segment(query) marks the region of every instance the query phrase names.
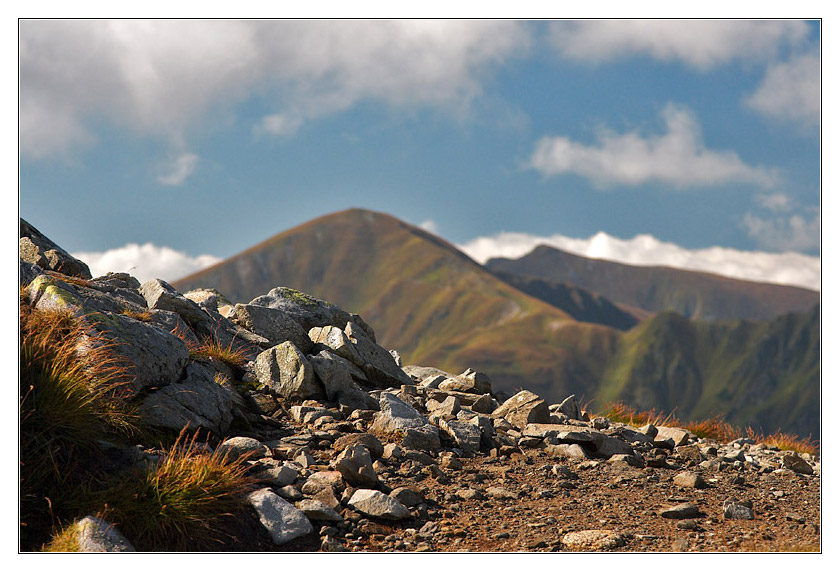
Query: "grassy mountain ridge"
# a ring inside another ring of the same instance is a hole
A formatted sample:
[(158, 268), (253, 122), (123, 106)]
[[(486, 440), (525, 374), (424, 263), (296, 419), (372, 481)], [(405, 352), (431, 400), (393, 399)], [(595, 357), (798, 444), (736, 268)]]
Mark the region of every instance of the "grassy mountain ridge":
[(660, 313), (623, 336), (616, 352), (604, 372), (596, 399), (600, 402), (620, 400), (641, 408), (675, 411), (682, 418), (701, 419), (723, 414), (726, 421), (743, 426), (749, 425), (760, 431), (773, 431), (778, 428), (801, 435), (817, 437), (820, 433), (819, 394), (820, 365), (819, 306), (815, 306), (808, 312), (787, 314), (767, 322), (736, 321), (730, 322), (707, 322), (691, 321), (673, 312)]
[(521, 258), (515, 260), (500, 258), (488, 260), (486, 266), (491, 270), (571, 284), (598, 294), (617, 304), (624, 304), (652, 312), (672, 310), (692, 319), (720, 320), (739, 319), (768, 320), (785, 313), (806, 312), (819, 301), (819, 292), (797, 287), (738, 280), (709, 273), (691, 271), (659, 266), (643, 267), (581, 257), (543, 244)]
[[(757, 426), (794, 430), (800, 435), (817, 435), (819, 412), (819, 322), (793, 315), (770, 322), (693, 322), (673, 312), (650, 316), (625, 332), (608, 325), (575, 320), (569, 313), (511, 286), (440, 238), (384, 214), (352, 209), (315, 220), (279, 234), (231, 258), (173, 284), (181, 291), (202, 287), (216, 288), (231, 300), (246, 302), (280, 285), (301, 290), (361, 315), (374, 329), (381, 345), (399, 350), (405, 363), (428, 365), (457, 373), (470, 367), (490, 374), (495, 389), (511, 393), (526, 387), (553, 403), (573, 393), (597, 406), (611, 399), (621, 399), (638, 408), (678, 409), (682, 418), (723, 414), (728, 422)], [(600, 298), (580, 292), (578, 309), (612, 307), (593, 303)], [(729, 387), (733, 395), (720, 394)]]

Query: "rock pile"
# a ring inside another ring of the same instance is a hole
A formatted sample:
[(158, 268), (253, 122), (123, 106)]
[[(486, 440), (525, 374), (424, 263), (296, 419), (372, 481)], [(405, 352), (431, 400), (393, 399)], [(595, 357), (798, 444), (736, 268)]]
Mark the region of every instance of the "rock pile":
[[(278, 287), (246, 304), (228, 302), (219, 292), (203, 290), (180, 293), (161, 279), (141, 284), (128, 273), (91, 277), (86, 267), (26, 224), (21, 242), (20, 278), (34, 308), (67, 308), (105, 336), (132, 370), (129, 398), (137, 400), (143, 425), (176, 432), (188, 424), (208, 430), (231, 459), (247, 453), (250, 473), (261, 485), (244, 499), (275, 546), (330, 551), (355, 550), (650, 550), (643, 533), (629, 534), (605, 525), (560, 527), (539, 539), (512, 546), (508, 539), (528, 537), (516, 531), (479, 529), (480, 518), (459, 528), (452, 507), (470, 505), (473, 511), (487, 511), (485, 527), (521, 504), (570, 502), (587, 486), (619, 487), (641, 479), (650, 486), (667, 483), (669, 504), (650, 511), (659, 528), (672, 521), (698, 535), (709, 517), (722, 521), (753, 520), (764, 514), (750, 499), (731, 496), (714, 509), (697, 503), (694, 496), (730, 483), (793, 481), (819, 482), (820, 460), (781, 451), (744, 438), (726, 445), (705, 440), (677, 427), (634, 427), (587, 415), (574, 396), (552, 405), (526, 389), (508, 398), (494, 392), (488, 376), (469, 369), (458, 375), (428, 367), (402, 366), (399, 355), (377, 344), (374, 331), (361, 317), (293, 289)], [(130, 542), (114, 531), (115, 538), (84, 542), (92, 550), (131, 550)], [(238, 364), (199, 349), (208, 345), (237, 352)], [(83, 530), (113, 529), (93, 516)], [(798, 525), (815, 524), (811, 506), (806, 519), (794, 512)]]

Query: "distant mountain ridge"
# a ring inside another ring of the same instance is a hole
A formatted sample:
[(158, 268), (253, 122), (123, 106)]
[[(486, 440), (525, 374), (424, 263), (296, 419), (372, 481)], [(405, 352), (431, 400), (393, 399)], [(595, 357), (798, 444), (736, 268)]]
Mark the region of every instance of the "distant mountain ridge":
[(493, 258), (487, 261), (486, 267), (494, 271), (570, 284), (590, 291), (606, 298), (614, 303), (637, 307), (649, 312), (674, 311), (688, 318), (710, 320), (748, 319), (753, 320), (769, 320), (786, 313), (807, 311), (820, 301), (820, 293), (803, 288), (733, 279), (713, 274), (659, 266), (645, 267), (583, 257), (542, 244), (520, 259)]
[[(353, 209), (322, 217), (279, 234), (212, 267), (172, 284), (180, 291), (212, 287), (232, 301), (246, 302), (280, 285), (304, 291), (362, 316), (375, 330), (378, 343), (401, 352), (403, 363), (433, 366), (446, 371), (461, 371), (470, 367), (488, 374), (497, 388), (511, 395), (523, 387), (552, 400), (560, 400), (573, 393), (596, 407), (606, 400), (619, 399), (634, 405), (670, 411), (677, 407), (681, 420), (721, 414), (729, 422), (772, 431), (778, 428), (806, 436), (819, 434), (819, 320), (793, 315), (770, 322), (695, 323), (676, 314), (634, 315), (643, 321), (623, 332), (619, 323), (604, 324), (631, 315), (626, 309), (586, 290), (543, 281), (512, 279), (510, 284), (442, 239), (385, 214)], [(527, 281), (544, 291), (528, 294)], [(777, 323), (799, 323), (795, 329), (773, 326)], [(811, 341), (804, 345), (792, 342), (794, 336)], [(721, 394), (723, 379), (732, 395)], [(798, 404), (786, 410), (778, 405), (787, 402)], [(561, 300), (550, 303), (552, 291)]]

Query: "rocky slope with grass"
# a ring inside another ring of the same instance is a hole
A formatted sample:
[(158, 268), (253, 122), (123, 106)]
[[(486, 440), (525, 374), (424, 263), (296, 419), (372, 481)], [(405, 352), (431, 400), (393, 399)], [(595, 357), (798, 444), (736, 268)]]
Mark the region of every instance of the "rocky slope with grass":
[[(179, 291), (213, 287), (234, 302), (246, 303), (281, 284), (332, 302), (361, 315), (375, 327), (380, 343), (398, 350), (407, 363), (428, 363), (452, 372), (472, 368), (488, 373), (497, 389), (512, 394), (524, 387), (553, 402), (573, 393), (596, 410), (617, 399), (641, 409), (677, 410), (678, 416), (692, 421), (722, 414), (725, 421), (765, 431), (782, 430), (819, 439), (820, 341), (819, 294), (799, 289), (752, 283), (685, 271), (664, 271), (627, 267), (628, 275), (590, 260), (596, 285), (606, 283), (618, 290), (651, 291), (664, 303), (666, 290), (675, 298), (690, 298), (692, 307), (717, 308), (725, 320), (693, 320), (672, 311), (655, 314), (622, 306), (582, 288), (482, 267), (444, 240), (386, 214), (351, 208), (282, 232), (218, 264), (173, 283)], [(734, 319), (744, 315), (721, 310), (760, 308), (762, 321)], [(540, 261), (539, 256), (525, 269), (531, 272)], [(574, 266), (579, 277), (590, 266)], [(656, 308), (682, 309), (677, 303)]]
[(780, 436), (735, 435), (725, 423), (687, 429), (664, 417), (622, 418), (613, 411), (584, 411), (574, 395), (553, 402), (525, 389), (510, 395), (497, 391), (488, 375), (469, 369), (460, 373), (403, 363), (398, 353), (379, 344), (376, 332), (362, 317), (300, 291), (277, 285), (246, 303), (231, 303), (215, 290), (195, 289), (182, 293), (160, 279), (141, 284), (127, 273), (92, 277), (85, 267), (38, 232), (21, 238), (21, 454), (21, 550), (94, 551), (730, 551), (795, 551), (820, 549), (820, 458), (814, 444)]

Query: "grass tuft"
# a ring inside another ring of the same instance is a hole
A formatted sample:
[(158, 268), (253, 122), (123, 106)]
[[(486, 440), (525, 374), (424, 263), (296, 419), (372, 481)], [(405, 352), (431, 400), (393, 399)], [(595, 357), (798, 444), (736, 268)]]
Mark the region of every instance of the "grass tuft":
[(197, 360), (216, 359), (237, 370), (241, 370), (248, 361), (246, 351), (240, 348), (235, 348), (233, 344), (235, 340), (232, 340), (230, 344), (226, 346), (220, 342), (210, 337), (205, 337), (199, 341), (196, 340), (177, 327), (170, 332), (183, 341), (186, 345), (190, 353), (190, 357)]
[(150, 551), (173, 550), (203, 550), (212, 547), (213, 543), (223, 540), (226, 520), (241, 506), (244, 495), (253, 488), (254, 481), (246, 475), (247, 465), (227, 458), (227, 453), (203, 453), (196, 444), (197, 433), (188, 439), (186, 426), (172, 447), (164, 453), (160, 461), (144, 474), (128, 473), (102, 494), (101, 498), (107, 503), (103, 512), (106, 519), (117, 524), (138, 550)]
[(210, 338), (206, 338), (199, 343), (188, 343), (188, 348), (193, 359), (216, 359), (236, 369), (241, 369), (247, 361), (247, 357), (243, 349), (234, 348), (232, 343), (226, 346), (217, 341)]
[(139, 321), (147, 323), (151, 322), (153, 318), (153, 314), (149, 311), (142, 311), (134, 310), (130, 308), (124, 308), (121, 313), (123, 315)]
[(85, 485), (91, 482), (104, 464), (99, 440), (112, 438), (121, 439), (137, 433), (137, 416), (126, 398), (129, 380), (125, 365), (119, 361), (108, 341), (68, 310), (38, 310), (30, 307), (23, 292), (20, 299), (20, 376), (19, 381), (21, 516), (21, 545), (27, 547), (42, 543), (44, 534), (55, 524), (67, 518)]
[(67, 526), (61, 528), (52, 538), (49, 543), (42, 547), (42, 552), (60, 552), (65, 553), (80, 552), (79, 535), (79, 521), (74, 521)]
[(782, 450), (787, 450), (799, 453), (819, 454), (819, 445), (811, 439), (805, 439), (778, 431), (770, 435), (765, 435), (755, 432), (752, 428), (740, 429), (722, 420), (722, 415), (709, 419), (684, 422), (677, 419), (673, 411), (667, 415), (654, 409), (641, 412), (637, 411), (627, 404), (619, 402), (610, 402), (599, 415), (616, 422), (624, 423), (635, 426), (641, 426), (646, 424), (679, 426), (693, 433), (699, 437), (712, 439), (723, 443), (727, 443), (739, 438), (746, 437), (771, 446), (775, 446)]

